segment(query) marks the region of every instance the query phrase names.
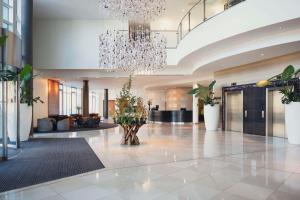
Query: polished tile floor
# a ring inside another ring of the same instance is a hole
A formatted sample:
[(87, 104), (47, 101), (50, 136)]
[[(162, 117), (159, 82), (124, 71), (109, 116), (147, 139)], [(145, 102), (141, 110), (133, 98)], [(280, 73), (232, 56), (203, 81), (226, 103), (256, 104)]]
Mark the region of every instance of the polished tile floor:
[(240, 133), (220, 132), (205, 132), (202, 125), (179, 125), (175, 126), (150, 124), (143, 127), (139, 134), (142, 145), (132, 147), (120, 145), (122, 130), (118, 128), (107, 130), (84, 132), (40, 135), (35, 137), (84, 137), (107, 168), (105, 169), (27, 188), (0, 194), (0, 200), (12, 199), (35, 200), (128, 200), (209, 200), (228, 200), (249, 199), (258, 200), (262, 199), (275, 200), (300, 200), (300, 146), (289, 145), (286, 140), (278, 138), (267, 138), (259, 136), (244, 135)]

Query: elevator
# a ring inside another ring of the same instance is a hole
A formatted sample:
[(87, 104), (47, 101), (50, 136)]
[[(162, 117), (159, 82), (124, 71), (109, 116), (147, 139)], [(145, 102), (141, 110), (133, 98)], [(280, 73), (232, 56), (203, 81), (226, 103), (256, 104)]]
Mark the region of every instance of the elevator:
[(226, 122), (225, 129), (226, 131), (239, 132), (243, 132), (243, 91), (230, 91), (225, 93), (226, 103), (226, 109), (225, 113), (226, 117)]
[(222, 128), (226, 131), (237, 132), (255, 135), (266, 135), (266, 117), (266, 88), (260, 88), (255, 86), (255, 84), (251, 84), (247, 85), (241, 85), (223, 88), (223, 113)]
[(278, 88), (274, 88), (276, 89), (267, 89), (267, 132), (268, 136), (284, 138), (288, 138), (287, 137), (285, 133), (285, 113), (284, 104), (281, 103), (282, 94), (279, 92)]

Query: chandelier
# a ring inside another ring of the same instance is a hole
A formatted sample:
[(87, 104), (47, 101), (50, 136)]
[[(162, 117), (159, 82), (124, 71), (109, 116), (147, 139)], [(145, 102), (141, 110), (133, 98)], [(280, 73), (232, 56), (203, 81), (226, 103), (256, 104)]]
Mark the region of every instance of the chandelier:
[(149, 24), (132, 22), (129, 22), (129, 31), (108, 31), (100, 35), (99, 38), (100, 46), (99, 44), (100, 69), (116, 72), (117, 71), (123, 71), (132, 73), (137, 74), (149, 74), (164, 68), (166, 65), (166, 59), (167, 55), (166, 50), (166, 39), (161, 33), (151, 32)]
[(165, 11), (166, 9), (166, 1), (164, 0), (100, 0), (100, 6), (109, 16), (120, 19), (131, 20), (150, 21), (157, 17), (161, 16)]

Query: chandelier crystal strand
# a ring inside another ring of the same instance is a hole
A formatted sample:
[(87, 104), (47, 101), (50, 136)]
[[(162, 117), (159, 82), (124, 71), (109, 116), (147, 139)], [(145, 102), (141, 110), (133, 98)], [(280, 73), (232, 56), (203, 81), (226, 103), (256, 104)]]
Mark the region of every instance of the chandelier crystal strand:
[(160, 17), (165, 12), (166, 8), (166, 1), (164, 0), (100, 0), (100, 5), (101, 11), (104, 10), (108, 16), (119, 19), (126, 20), (133, 20), (138, 21), (136, 20), (147, 21), (151, 21), (158, 17)]
[(100, 43), (99, 48), (100, 63), (99, 64), (101, 69), (108, 71), (123, 71), (132, 73), (137, 74), (150, 74), (162, 69), (166, 66), (166, 60), (167, 56), (166, 49), (167, 40), (162, 34), (153, 32), (150, 31), (150, 26), (147, 24), (141, 24), (131, 23), (129, 27), (129, 31), (109, 31), (99, 36)]

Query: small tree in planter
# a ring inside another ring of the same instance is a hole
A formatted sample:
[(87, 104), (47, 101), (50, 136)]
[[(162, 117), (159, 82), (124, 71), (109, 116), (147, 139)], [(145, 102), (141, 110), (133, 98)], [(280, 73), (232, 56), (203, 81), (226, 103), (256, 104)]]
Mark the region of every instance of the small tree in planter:
[(296, 92), (294, 84), (291, 84), (291, 81), (297, 78), (299, 78), (300, 73), (300, 69), (296, 70), (295, 70), (294, 66), (290, 65), (289, 66), (285, 68), (283, 72), (280, 74), (270, 78), (271, 79), (259, 81), (257, 84), (258, 87), (265, 87), (271, 85), (276, 81), (281, 81), (282, 84), (283, 82), (283, 87), (280, 88), (280, 92), (283, 96), (282, 97), (282, 103), (285, 104), (285, 120), (286, 132), (288, 137), (289, 143), (294, 144), (300, 144), (300, 135), (299, 131), (300, 117), (299, 115), (300, 111), (300, 94), (297, 90)]
[[(20, 122), (20, 141), (27, 141), (29, 137), (32, 121), (32, 107), (33, 103), (39, 103), (37, 102), (45, 103), (38, 97), (32, 98), (30, 90), (31, 90), (31, 81), (34, 77), (32, 74), (32, 68), (30, 65), (26, 65), (17, 73), (9, 70), (5, 70), (1, 71), (0, 76), (0, 80), (5, 81), (15, 81), (20, 80), (20, 115), (24, 116)], [(16, 137), (10, 137), (11, 142), (12, 141), (16, 141)]]
[(36, 76), (33, 75), (33, 69), (31, 65), (26, 64), (19, 73), (20, 85), (21, 92), (20, 93), (20, 114), (28, 117), (22, 119), (20, 122), (20, 140), (22, 141), (26, 141), (28, 140), (32, 124), (32, 115), (33, 103), (45, 103), (39, 98), (41, 97), (32, 97), (31, 90), (32, 92), (31, 82)]
[(214, 87), (216, 83), (216, 81), (215, 80), (210, 83), (208, 87), (198, 84), (198, 87), (190, 91), (188, 94), (193, 95), (194, 95), (204, 102), (204, 117), (206, 130), (210, 131), (214, 131), (218, 129), (219, 125), (220, 109), (219, 102), (218, 104), (217, 99), (214, 94)]
[(136, 96), (132, 95), (130, 91), (131, 90), (132, 80), (130, 76), (128, 83), (124, 84), (119, 96), (116, 101), (116, 110), (114, 120), (114, 122), (120, 125), (124, 130), (124, 134), (122, 139), (121, 144), (125, 145), (129, 144), (130, 145), (139, 145), (140, 143), (137, 134), (139, 130), (146, 122), (147, 114), (146, 107), (144, 106), (142, 98), (137, 98)]

